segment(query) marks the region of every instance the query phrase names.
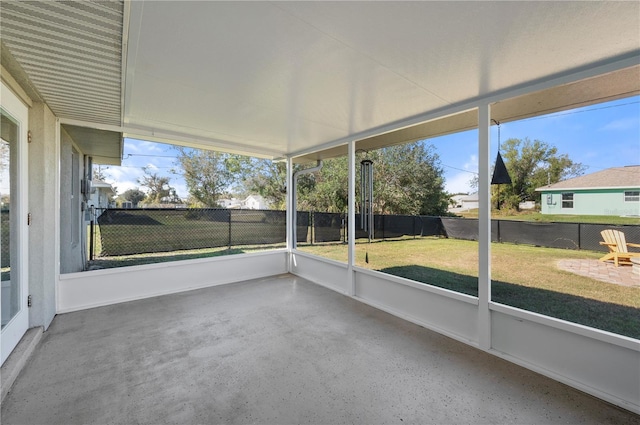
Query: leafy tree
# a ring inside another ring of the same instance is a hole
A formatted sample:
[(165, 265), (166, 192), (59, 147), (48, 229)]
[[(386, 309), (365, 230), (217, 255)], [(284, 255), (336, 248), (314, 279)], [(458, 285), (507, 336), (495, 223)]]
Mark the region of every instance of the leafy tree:
[(282, 210), (286, 208), (286, 195), (287, 191), (286, 184), (286, 163), (266, 160), (255, 160), (252, 164), (251, 171), (245, 174), (244, 184), (247, 191), (259, 193), (264, 199), (268, 201), (272, 208)]
[(134, 188), (136, 189), (129, 189), (122, 194), (122, 198), (126, 200), (131, 202), (134, 208), (138, 206), (139, 203), (145, 199), (147, 195), (142, 191), (138, 188)]
[[(439, 159), (433, 146), (417, 142), (373, 151), (367, 154), (358, 153), (357, 162), (367, 157), (374, 162), (374, 209), (375, 213), (394, 214), (429, 214), (438, 215), (446, 213), (448, 197), (443, 188), (444, 181), (442, 177), (443, 172), (439, 165)], [(308, 210), (332, 212), (346, 212), (348, 207), (348, 161), (347, 156), (325, 160), (321, 172), (300, 176), (297, 189), (298, 210)], [(257, 164), (246, 183), (248, 189), (257, 191), (277, 208), (284, 208), (286, 196), (286, 166), (282, 163), (273, 163), (264, 161)], [(294, 171), (308, 166), (295, 166)], [(360, 188), (356, 187), (356, 198)]]
[(191, 201), (205, 207), (216, 207), (219, 199), (231, 186), (238, 185), (241, 181), (243, 174), (247, 172), (250, 162), (250, 158), (244, 156), (222, 153), (216, 151), (192, 149), (177, 147), (179, 153), (177, 158), (190, 194)]
[[(512, 185), (501, 185), (500, 191), (501, 203), (506, 204), (507, 207), (517, 209), (519, 202), (530, 200), (540, 202), (540, 193), (534, 190), (549, 183), (554, 183), (584, 174), (586, 167), (573, 161), (565, 154), (559, 154), (557, 148), (539, 140), (532, 141), (527, 138), (522, 139), (512, 138), (503, 143), (501, 152), (512, 181)], [(497, 201), (497, 187), (494, 191), (494, 201)]]
[(372, 152), (369, 156), (374, 164), (374, 211), (384, 214), (408, 214), (441, 215), (446, 214), (449, 198), (444, 189), (443, 171), (440, 165), (439, 157), (435, 151), (435, 147), (421, 142), (414, 142), (385, 148)]
[(151, 173), (148, 167), (143, 167), (144, 176), (137, 180), (141, 186), (148, 188), (147, 199), (151, 204), (174, 203), (179, 203), (180, 200), (176, 193), (174, 188), (169, 185), (170, 178), (165, 176), (160, 176), (156, 173)]

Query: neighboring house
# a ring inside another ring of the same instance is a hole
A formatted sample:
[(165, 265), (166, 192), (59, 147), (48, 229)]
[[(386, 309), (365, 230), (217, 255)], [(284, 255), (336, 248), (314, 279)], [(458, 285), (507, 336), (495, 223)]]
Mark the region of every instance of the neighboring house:
[(232, 209), (237, 209), (241, 208), (242, 204), (242, 201), (236, 198), (227, 198), (223, 199), (219, 199), (217, 202), (219, 206), (219, 207), (223, 208)]
[(97, 209), (102, 210), (108, 208), (112, 205), (111, 199), (115, 192), (110, 184), (100, 180), (93, 180), (91, 184), (92, 189), (90, 197), (88, 203), (89, 207), (93, 207)]
[(479, 208), (479, 198), (477, 193), (472, 194), (462, 195), (455, 195), (450, 198), (455, 202), (455, 206), (449, 208), (448, 211), (453, 212), (457, 212), (466, 211)]
[(535, 191), (541, 192), (541, 213), (547, 214), (596, 215), (625, 216), (640, 216), (640, 165), (616, 167), (581, 176), (538, 188)]
[(521, 210), (531, 210), (535, 209), (535, 201), (523, 201), (525, 202), (520, 202), (518, 208)]
[(242, 208), (247, 209), (259, 210), (263, 210), (268, 208), (266, 202), (262, 196), (258, 195), (249, 195), (242, 203)]

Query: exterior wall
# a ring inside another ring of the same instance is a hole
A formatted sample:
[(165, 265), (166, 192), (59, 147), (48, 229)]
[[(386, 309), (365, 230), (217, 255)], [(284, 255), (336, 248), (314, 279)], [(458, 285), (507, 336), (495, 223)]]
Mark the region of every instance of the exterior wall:
[(109, 197), (112, 192), (109, 188), (97, 187), (94, 193), (92, 193), (88, 202), (88, 206), (90, 207), (92, 206), (96, 208), (101, 209), (109, 208), (110, 204)]
[(29, 327), (42, 326), (46, 330), (56, 314), (56, 301), (55, 297), (57, 252), (56, 242), (57, 214), (56, 186), (58, 169), (58, 151), (56, 118), (47, 106), (40, 102), (34, 103), (29, 113), (29, 128), (32, 135), (28, 150), (29, 172), (29, 208), (32, 218), (29, 228), (29, 292), (32, 296), (32, 307), (29, 311)]
[[(573, 191), (569, 190), (561, 191), (557, 190), (551, 191), (543, 191), (541, 201), (541, 213), (546, 214), (588, 215), (609, 215), (613, 216), (630, 215), (640, 215), (640, 202), (624, 202), (624, 192), (630, 190), (639, 190), (637, 189), (610, 189)], [(567, 208), (562, 208), (562, 193), (573, 193), (574, 208)], [(547, 195), (552, 195), (552, 202), (549, 206), (547, 202)]]
[[(80, 229), (80, 241), (77, 243), (72, 243), (72, 226), (80, 226), (80, 223), (72, 223), (71, 202), (71, 194), (72, 188), (76, 187), (76, 192), (75, 196), (81, 196), (79, 192), (79, 184), (74, 186), (72, 183), (72, 151), (74, 147), (71, 139), (65, 131), (61, 129), (60, 140), (60, 273), (70, 273), (82, 271), (84, 269), (83, 240), (86, 236), (83, 228)], [(82, 161), (80, 161), (80, 168), (77, 173), (78, 176), (82, 176)]]

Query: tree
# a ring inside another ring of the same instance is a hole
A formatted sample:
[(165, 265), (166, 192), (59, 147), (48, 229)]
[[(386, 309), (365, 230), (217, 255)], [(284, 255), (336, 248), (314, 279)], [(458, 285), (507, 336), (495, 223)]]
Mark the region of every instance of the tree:
[(144, 176), (137, 180), (140, 185), (149, 189), (149, 191), (147, 195), (149, 203), (155, 204), (170, 203), (180, 203), (180, 200), (176, 193), (174, 188), (169, 185), (170, 177), (160, 176), (156, 173), (151, 173), (148, 167), (143, 167)]
[[(381, 149), (367, 153), (358, 153), (357, 163), (366, 157), (374, 162), (374, 212), (386, 214), (427, 214), (438, 215), (446, 213), (448, 197), (443, 188), (444, 183), (438, 157), (433, 146), (418, 142)], [(308, 210), (332, 212), (346, 212), (348, 204), (348, 160), (345, 156), (324, 160), (322, 168), (319, 172), (300, 176), (297, 189), (297, 210)], [(257, 191), (279, 209), (284, 207), (286, 191), (286, 166), (282, 163), (261, 162), (254, 170), (247, 182), (247, 188)], [(296, 165), (293, 171), (309, 167)], [(356, 187), (356, 199), (360, 188)]]
[(287, 191), (286, 184), (286, 163), (267, 160), (253, 160), (251, 170), (245, 174), (244, 185), (247, 191), (252, 192), (257, 192), (275, 209), (283, 210), (286, 206), (286, 195)]
[[(582, 175), (587, 168), (580, 163), (573, 162), (566, 154), (559, 154), (557, 148), (539, 140), (532, 141), (527, 138), (522, 139), (512, 138), (503, 143), (501, 152), (512, 181), (512, 185), (500, 185), (500, 193), (501, 203), (510, 208), (518, 209), (519, 202), (530, 200), (540, 202), (540, 193), (535, 191), (536, 188), (577, 176)], [(494, 202), (497, 201), (497, 187), (494, 191)]]
[(97, 165), (97, 167), (93, 169), (93, 177), (91, 177), (95, 180), (105, 181), (107, 178), (105, 171), (109, 169), (109, 167), (100, 165)]
[(138, 188), (134, 188), (136, 189), (130, 189), (126, 191), (122, 194), (122, 198), (126, 200), (131, 202), (134, 208), (138, 206), (139, 203), (145, 199), (147, 195), (142, 191)]
[(177, 160), (180, 166), (192, 200), (206, 207), (216, 207), (220, 196), (228, 190), (231, 186), (238, 185), (250, 162), (249, 158), (245, 156), (222, 153), (214, 151), (193, 149), (179, 147)]
[(402, 214), (441, 215), (446, 214), (449, 198), (444, 189), (443, 170), (440, 166), (440, 161), (433, 145), (418, 142), (414, 142), (385, 148), (374, 151), (368, 155), (374, 164), (374, 211), (383, 214)]

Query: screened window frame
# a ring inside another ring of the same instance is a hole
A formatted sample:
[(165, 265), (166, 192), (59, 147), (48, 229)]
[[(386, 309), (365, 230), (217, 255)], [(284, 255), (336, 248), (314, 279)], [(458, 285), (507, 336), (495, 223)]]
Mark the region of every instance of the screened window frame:
[(640, 190), (632, 190), (630, 191), (624, 191), (624, 202), (640, 202)]
[[(565, 192), (561, 194), (561, 205), (562, 209), (573, 209), (574, 207), (574, 193), (572, 192)], [(570, 200), (569, 198), (570, 195)]]

